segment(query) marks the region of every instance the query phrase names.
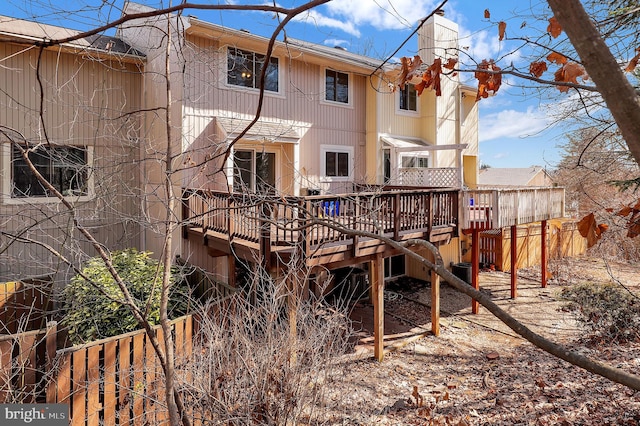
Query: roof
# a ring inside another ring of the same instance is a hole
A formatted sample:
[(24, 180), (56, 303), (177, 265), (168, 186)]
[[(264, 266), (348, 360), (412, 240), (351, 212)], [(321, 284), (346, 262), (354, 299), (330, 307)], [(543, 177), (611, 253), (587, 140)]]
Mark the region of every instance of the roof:
[[(0, 16), (0, 37), (12, 40), (30, 42), (46, 40), (61, 39), (72, 37), (80, 34), (82, 32), (61, 27), (4, 16)], [(72, 42), (63, 44), (65, 47), (69, 47), (77, 49), (94, 51), (118, 56), (127, 55), (144, 58), (144, 54), (134, 49), (129, 45), (120, 39), (110, 36), (98, 34), (92, 36), (81, 38)]]
[(479, 179), (478, 184), (482, 186), (528, 186), (533, 178), (537, 176), (541, 172), (548, 176), (544, 168), (537, 166), (525, 168), (492, 168), (481, 169), (479, 172)]
[[(350, 52), (342, 48), (330, 47), (287, 37), (284, 41), (277, 40), (274, 47), (275, 51), (286, 52), (299, 59), (318, 64), (327, 65), (332, 62), (340, 64), (341, 68), (346, 71), (357, 72), (369, 74), (382, 65), (382, 61)], [(246, 30), (238, 30), (201, 20), (191, 15), (188, 20), (188, 26), (185, 25), (185, 32), (202, 36), (211, 36), (217, 39), (221, 44), (231, 44), (239, 46), (246, 45), (252, 48), (256, 46), (268, 46), (269, 38), (254, 34)]]

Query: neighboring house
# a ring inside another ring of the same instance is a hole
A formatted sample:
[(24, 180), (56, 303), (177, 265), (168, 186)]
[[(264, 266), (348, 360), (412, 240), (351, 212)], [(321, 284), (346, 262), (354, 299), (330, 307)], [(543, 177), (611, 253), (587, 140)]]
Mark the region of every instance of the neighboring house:
[(80, 223), (91, 230), (101, 244), (108, 249), (141, 246), (138, 160), (140, 156), (140, 120), (136, 113), (141, 106), (141, 85), (145, 56), (114, 37), (97, 36), (41, 50), (33, 46), (34, 40), (56, 39), (68, 37), (79, 33), (68, 29), (5, 17), (0, 18), (0, 110), (0, 279), (6, 280), (31, 276), (59, 274), (57, 278), (64, 280), (68, 268), (53, 251), (78, 264), (85, 259), (83, 253), (94, 253), (80, 235), (66, 210), (57, 199), (41, 186), (22, 158), (18, 147), (40, 147), (30, 156), (37, 168), (74, 206)]
[(553, 180), (547, 171), (543, 168), (539, 166), (534, 166), (526, 168), (491, 168), (480, 169), (478, 185), (481, 188), (497, 188), (520, 187), (545, 187), (554, 186)]

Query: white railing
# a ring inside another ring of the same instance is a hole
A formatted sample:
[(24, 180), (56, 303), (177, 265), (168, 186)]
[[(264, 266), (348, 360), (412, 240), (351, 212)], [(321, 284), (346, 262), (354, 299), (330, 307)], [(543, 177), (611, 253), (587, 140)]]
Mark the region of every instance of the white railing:
[(462, 184), (460, 177), (461, 175), (459, 168), (400, 168), (398, 171), (398, 185), (412, 186), (431, 187), (457, 188), (461, 188)]
[(462, 229), (498, 229), (503, 227), (564, 217), (565, 211), (565, 197), (564, 188), (521, 188), (517, 189), (471, 190), (463, 191), (462, 202)]

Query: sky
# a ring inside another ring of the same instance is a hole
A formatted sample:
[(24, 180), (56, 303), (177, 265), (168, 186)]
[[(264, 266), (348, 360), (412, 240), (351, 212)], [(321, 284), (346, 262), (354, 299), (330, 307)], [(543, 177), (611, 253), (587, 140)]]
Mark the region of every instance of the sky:
[[(557, 124), (554, 115), (556, 102), (568, 96), (551, 89), (544, 90), (524, 88), (523, 81), (505, 75), (502, 86), (495, 96), (481, 100), (479, 104), (480, 116), (480, 163), (495, 167), (526, 167), (537, 165), (552, 169), (557, 165), (562, 152), (558, 145), (565, 142), (563, 134), (568, 128)], [(412, 38), (393, 56), (394, 51), (406, 41), (421, 19), (433, 11), (443, 0), (333, 0), (327, 4), (315, 8), (287, 26), (287, 36), (330, 46), (340, 46), (350, 51), (379, 59), (413, 56), (416, 52), (417, 40)], [(524, 70), (528, 69), (529, 56), (518, 41), (498, 41), (497, 21), (507, 21), (507, 36), (538, 36), (537, 31), (546, 29), (546, 20), (552, 15), (545, 3), (534, 0), (516, 2), (501, 0), (449, 0), (443, 7), (445, 17), (459, 24), (460, 45), (469, 57), (477, 59), (496, 59), (498, 65), (504, 68), (512, 64)], [(96, 20), (103, 22), (119, 18), (124, 0), (3, 0), (0, 6), (0, 15), (34, 20), (81, 30), (95, 26)], [(237, 29), (245, 29), (255, 34), (269, 36), (278, 22), (274, 15), (262, 12), (229, 12), (193, 10), (186, 12), (203, 20)], [(155, 7), (168, 6), (168, 0), (137, 0), (137, 2)], [(284, 7), (293, 7), (303, 4), (302, 0), (282, 0), (277, 4)], [(251, 2), (243, 0), (227, 0), (229, 4), (261, 4), (262, 0)], [(461, 72), (460, 78), (475, 86), (470, 74)], [(484, 17), (484, 9), (490, 10), (490, 20)], [(211, 0), (207, 3), (223, 3), (223, 0)], [(206, 3), (206, 0), (193, 0), (194, 3)]]

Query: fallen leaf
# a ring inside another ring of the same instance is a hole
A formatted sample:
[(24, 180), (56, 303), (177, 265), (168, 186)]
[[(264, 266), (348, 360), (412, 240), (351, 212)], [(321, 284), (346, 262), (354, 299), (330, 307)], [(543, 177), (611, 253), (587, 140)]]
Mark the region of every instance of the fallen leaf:
[(486, 354), (486, 358), (489, 360), (496, 360), (500, 358), (500, 356), (497, 352), (493, 351)]
[(562, 30), (562, 28), (560, 24), (554, 16), (549, 19), (549, 24), (547, 28), (547, 32), (554, 38), (556, 38), (561, 34)]
[(499, 41), (502, 41), (504, 38), (507, 24), (503, 21), (501, 21), (498, 23)]

